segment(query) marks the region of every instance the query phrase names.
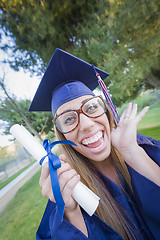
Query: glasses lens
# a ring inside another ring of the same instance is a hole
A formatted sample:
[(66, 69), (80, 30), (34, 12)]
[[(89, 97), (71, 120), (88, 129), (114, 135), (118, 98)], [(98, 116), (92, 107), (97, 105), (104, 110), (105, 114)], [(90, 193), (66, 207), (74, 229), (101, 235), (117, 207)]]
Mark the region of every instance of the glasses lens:
[(59, 118), (57, 118), (55, 123), (57, 128), (63, 133), (66, 133), (72, 130), (77, 126), (78, 122), (78, 116), (77, 112), (70, 110), (72, 111), (68, 111), (59, 116), (57, 117)]
[(106, 107), (104, 101), (99, 97), (96, 97), (92, 98), (85, 103), (82, 108), (82, 110), (87, 116), (92, 117), (94, 118), (99, 116), (103, 114), (106, 110)]

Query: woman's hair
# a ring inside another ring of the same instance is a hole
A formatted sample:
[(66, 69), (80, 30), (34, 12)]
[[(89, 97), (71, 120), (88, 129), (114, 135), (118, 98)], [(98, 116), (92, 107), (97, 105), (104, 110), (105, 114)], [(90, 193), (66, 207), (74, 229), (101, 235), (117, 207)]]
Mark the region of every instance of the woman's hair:
[[(132, 223), (132, 228), (130, 225), (131, 219), (127, 215), (126, 211), (116, 202), (104, 184), (101, 178), (99, 173), (93, 164), (84, 156), (75, 150), (69, 145), (62, 145), (62, 152), (67, 156), (67, 161), (71, 166), (71, 167), (75, 169), (80, 176), (83, 183), (88, 187), (96, 194), (100, 197), (100, 202), (98, 207), (95, 213), (105, 222), (116, 231), (125, 239), (132, 240), (136, 238), (131, 234), (134, 223)], [(129, 186), (132, 191), (130, 176), (128, 172), (127, 168), (122, 158), (115, 148), (112, 145), (111, 150), (111, 156), (115, 164), (119, 171), (122, 175)], [(112, 114), (110, 110), (107, 105), (107, 110), (106, 114), (108, 118), (110, 125), (110, 129), (115, 126)], [(56, 129), (56, 135), (59, 140), (65, 140), (65, 136)]]

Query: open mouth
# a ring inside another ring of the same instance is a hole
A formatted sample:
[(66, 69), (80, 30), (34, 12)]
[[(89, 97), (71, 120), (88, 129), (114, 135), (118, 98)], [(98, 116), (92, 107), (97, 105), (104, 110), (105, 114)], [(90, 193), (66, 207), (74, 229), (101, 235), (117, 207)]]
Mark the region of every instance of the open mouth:
[(86, 147), (92, 149), (97, 149), (101, 148), (101, 147), (103, 144), (104, 139), (103, 138), (103, 133), (104, 132), (101, 131), (97, 132), (94, 136), (87, 138), (82, 141), (82, 144)]

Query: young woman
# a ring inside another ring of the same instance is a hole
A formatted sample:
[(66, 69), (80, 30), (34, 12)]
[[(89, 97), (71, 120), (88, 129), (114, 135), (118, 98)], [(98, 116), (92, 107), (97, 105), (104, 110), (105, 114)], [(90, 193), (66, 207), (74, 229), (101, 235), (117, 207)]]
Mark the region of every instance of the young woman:
[[(48, 165), (46, 162), (43, 166), (40, 181), (43, 195), (49, 198), (47, 206), (36, 236), (37, 239), (96, 239), (129, 239), (144, 240), (159, 239), (160, 235), (160, 205), (158, 201), (160, 197), (160, 169), (158, 164), (160, 164), (160, 149), (158, 141), (153, 140), (137, 134), (137, 125), (142, 119), (148, 110), (146, 106), (137, 116), (137, 105), (129, 103), (127, 108), (123, 113), (117, 127), (115, 126), (112, 114), (102, 98), (99, 96), (94, 96), (93, 92), (83, 83), (78, 81), (73, 81), (68, 83), (62, 84), (52, 92), (51, 105), (57, 137), (61, 140), (67, 139), (72, 141), (78, 146), (73, 146), (63, 145), (63, 153), (59, 157), (61, 161), (61, 167), (57, 170), (61, 192), (65, 205), (64, 219), (62, 223), (61, 221), (52, 191)], [(80, 179), (81, 181), (100, 197), (100, 203), (95, 214), (91, 217), (80, 207), (72, 197), (72, 191)]]

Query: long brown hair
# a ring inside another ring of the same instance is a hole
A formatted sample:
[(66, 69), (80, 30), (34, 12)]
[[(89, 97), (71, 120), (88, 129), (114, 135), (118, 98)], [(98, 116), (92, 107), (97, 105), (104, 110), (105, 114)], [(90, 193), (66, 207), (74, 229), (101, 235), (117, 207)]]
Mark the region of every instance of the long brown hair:
[[(71, 146), (67, 145), (62, 145), (62, 152), (67, 156), (67, 161), (77, 172), (80, 176), (82, 182), (100, 197), (100, 202), (98, 207), (95, 213), (105, 222), (117, 232), (126, 240), (131, 240), (136, 239), (131, 232), (132, 232), (132, 228), (128, 222), (129, 218), (126, 213), (124, 209), (116, 202), (108, 190), (104, 185), (103, 181), (101, 179), (97, 170), (91, 162), (85, 157), (81, 154), (74, 150)], [(120, 172), (131, 189), (132, 191), (130, 176), (124, 161), (116, 149), (112, 145), (111, 150), (111, 157), (115, 164), (117, 168)], [(110, 110), (107, 106), (107, 112), (106, 112), (110, 125), (111, 130), (114, 125), (114, 121)], [(65, 136), (56, 129), (56, 135), (59, 140), (65, 140)]]

